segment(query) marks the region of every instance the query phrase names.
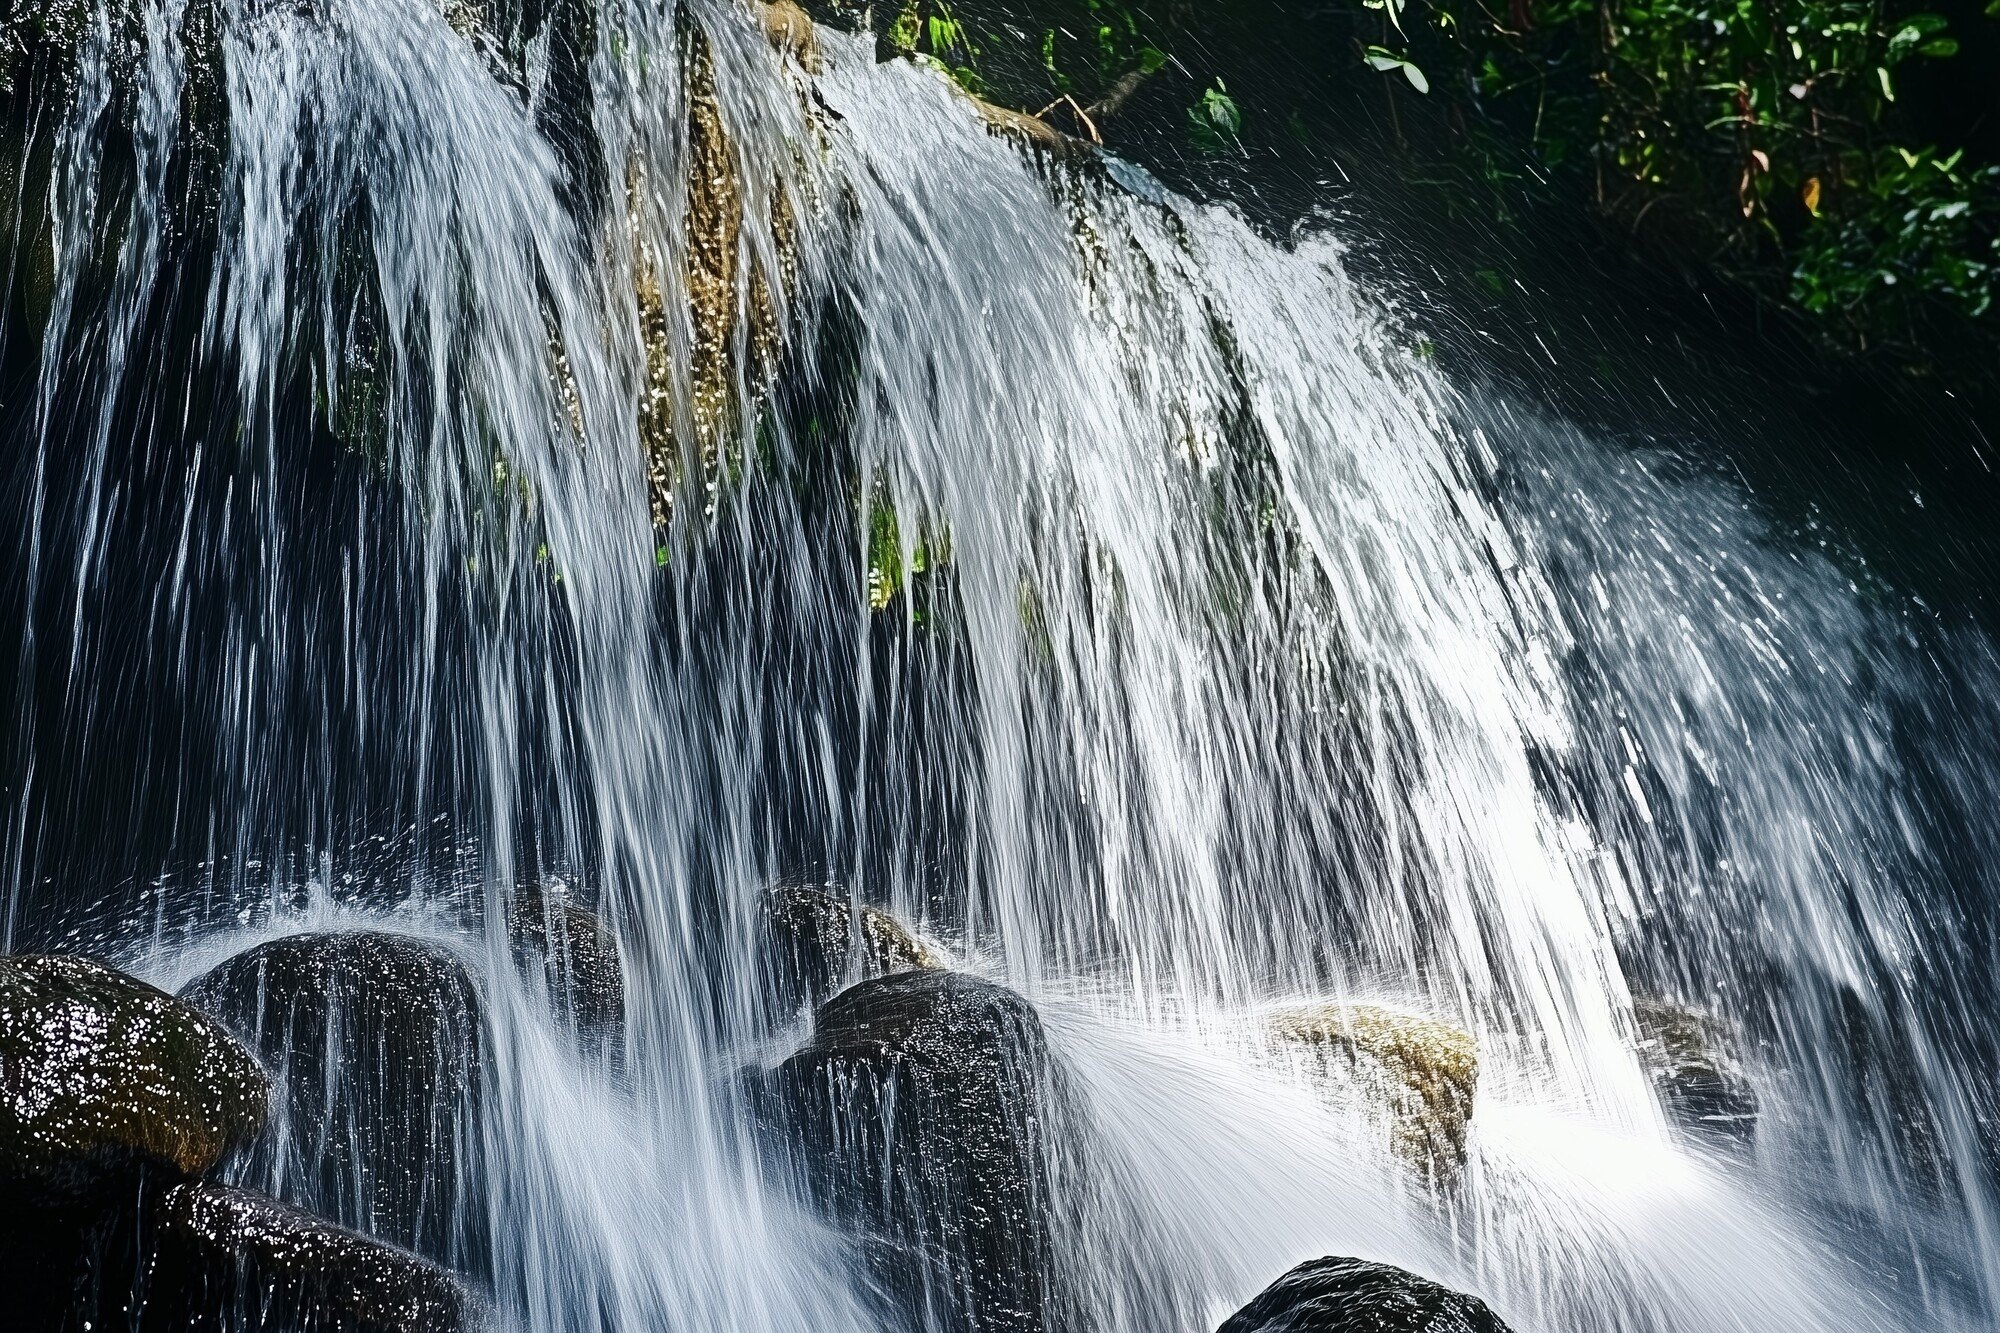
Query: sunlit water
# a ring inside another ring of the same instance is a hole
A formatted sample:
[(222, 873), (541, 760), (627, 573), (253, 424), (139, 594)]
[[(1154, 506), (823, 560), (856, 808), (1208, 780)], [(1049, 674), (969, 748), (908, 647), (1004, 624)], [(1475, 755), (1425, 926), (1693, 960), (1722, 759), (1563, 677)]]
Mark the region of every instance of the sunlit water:
[[(781, 56), (736, 5), (606, 3), (588, 77), (590, 134), (563, 134), (548, 108), (576, 94), (546, 38), (510, 56), (463, 37), (424, 0), (221, 4), (227, 143), (211, 149), (216, 263), (191, 262), (182, 8), (148, 0), (137, 64), (108, 26), (88, 43), (73, 99), (56, 113), (55, 312), (32, 405), (40, 456), (26, 576), (72, 594), (24, 631), (24, 661), (68, 664), (69, 692), (21, 697), (23, 742), (160, 767), (154, 799), (176, 803), (177, 879), (121, 936), (125, 962), (171, 986), (255, 941), (360, 920), (445, 942), (479, 978), (491, 1028), (483, 1175), (500, 1318), (524, 1330), (867, 1329), (869, 1302), (848, 1258), (760, 1148), (735, 1072), (786, 1047), (752, 956), (758, 893), (801, 871), (846, 882), (1038, 1001), (1080, 1094), (1073, 1150), (1093, 1163), (1062, 1248), (1102, 1329), (1209, 1328), (1297, 1260), (1335, 1252), (1393, 1261), (1481, 1294), (1524, 1333), (1987, 1328), (2000, 1286), (1977, 1016), (1991, 964), (1957, 947), (1997, 808), (1980, 704), (1999, 677), (1984, 638), (1909, 619), (1892, 592), (1764, 524), (1740, 492), (1656, 446), (1593, 439), (1441, 378), (1398, 341), (1398, 318), (1344, 276), (1336, 232), (1278, 247), (1115, 161), (1058, 161), (992, 131), (940, 75), (825, 32), (816, 74)], [(1267, 1059), (1256, 1015), (1301, 997), (1391, 998), (1469, 1027), (1484, 1057), (1466, 1181), (1436, 1201), (1355, 1125)], [(500, 920), (513, 885), (558, 871), (587, 886), (623, 941), (631, 987), (625, 1050), (590, 1058), (513, 968)], [(1730, 1018), (1752, 1048), (1764, 1109), (1754, 1153), (1693, 1146), (1672, 1134), (1633, 1054), (1632, 995), (1677, 996)], [(705, 233), (691, 120), (706, 63), (740, 201), (718, 385), (681, 260)], [(176, 702), (176, 727), (130, 746), (108, 725), (130, 653)], [(662, 528), (649, 495), (642, 404), (661, 402), (682, 457)], [(911, 590), (870, 608), (869, 514), (892, 508)], [(10, 842), (17, 880), (32, 879), (49, 815), (26, 771)], [(646, 288), (668, 312), (665, 398), (649, 398)], [(377, 424), (365, 447), (324, 446), (356, 414)], [(101, 150), (108, 123), (130, 126), (130, 162)], [(216, 380), (199, 401), (166, 369)]]

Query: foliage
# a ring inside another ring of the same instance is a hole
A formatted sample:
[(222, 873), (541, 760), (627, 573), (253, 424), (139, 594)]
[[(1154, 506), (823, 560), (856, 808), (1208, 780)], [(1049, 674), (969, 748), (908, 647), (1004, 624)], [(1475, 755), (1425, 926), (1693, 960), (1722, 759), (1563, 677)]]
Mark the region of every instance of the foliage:
[(2000, 283), (2000, 181), (1994, 167), (1927, 143), (1901, 106), (1906, 87), (1961, 51), (1945, 17), (1866, 0), (1513, 0), (1499, 13), (1477, 0), (1428, 0), (1423, 24), (1385, 8), (1380, 39), (1363, 57), (1377, 70), (1431, 63), (1469, 103), (1524, 128), (1536, 161), (1557, 174), (1586, 174), (1598, 203), (1637, 232), (1649, 225), (1669, 242), (1827, 321), (1832, 331), (1853, 342), (1914, 341), (1937, 311), (1977, 320), (1991, 313)]
[(1228, 93), (1226, 84), (1218, 79), (1206, 89), (1188, 113), (1192, 136), (1197, 144), (1209, 149), (1219, 149), (1235, 141), (1242, 130), (1242, 113), (1236, 102)]
[(981, 52), (974, 44), (969, 31), (944, 0), (906, 0), (891, 21), (884, 35), (885, 42), (894, 52), (933, 61), (969, 92), (983, 93), (985, 85), (977, 67)]
[[(1943, 82), (1978, 88), (1969, 62), (2000, 49), (2000, 0), (1928, 0), (1956, 17), (1897, 0), (1325, 0), (1312, 6), (1267, 0), (900, 0), (887, 41), (898, 51), (939, 62), (971, 90), (1157, 160), (1165, 131), (1206, 167), (1305, 148), (1323, 159), (1305, 170), (1343, 177), (1372, 154), (1404, 185), (1434, 190), (1452, 213), (1470, 209), (1508, 226), (1588, 205), (1620, 227), (1642, 254), (1730, 281), (1803, 315), (1833, 342), (1854, 349), (1888, 348), (1903, 363), (1976, 365), (2000, 344), (2000, 129), (1928, 95)], [(1355, 111), (1363, 94), (1386, 112), (1375, 139)], [(1280, 82), (1250, 74), (1263, 64), (1295, 72)]]
[(903, 521), (886, 487), (877, 487), (867, 506), (867, 568), (868, 598), (870, 608), (879, 611), (889, 606), (908, 585), (946, 563), (951, 556), (948, 534), (936, 523), (921, 521), (915, 526), (915, 538), (906, 546)]

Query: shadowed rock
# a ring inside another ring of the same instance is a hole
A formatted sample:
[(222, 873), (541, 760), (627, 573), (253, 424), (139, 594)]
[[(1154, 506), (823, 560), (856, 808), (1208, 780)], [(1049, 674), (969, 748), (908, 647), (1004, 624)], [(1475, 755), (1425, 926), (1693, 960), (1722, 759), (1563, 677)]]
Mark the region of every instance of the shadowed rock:
[(1754, 1088), (1731, 1052), (1729, 1032), (1718, 1020), (1684, 1007), (1662, 1001), (1641, 999), (1634, 1002), (1634, 1016), (1639, 1031), (1639, 1059), (1670, 1119), (1683, 1130), (1712, 1139), (1749, 1143), (1754, 1137), (1759, 1107)]
[(1283, 1012), (1271, 1017), (1271, 1031), (1318, 1073), (1361, 1095), (1367, 1107), (1385, 1118), (1396, 1153), (1435, 1185), (1454, 1182), (1465, 1162), (1467, 1134), (1478, 1077), (1478, 1055), (1475, 1040), (1464, 1030), (1430, 1018), (1366, 1004), (1322, 1004)]
[(876, 1280), (914, 1327), (987, 1333), (1029, 1333), (1066, 1326), (1055, 1271), (1048, 1140), (1051, 1118), (1060, 1114), (1057, 1077), (1039, 1020), (1029, 1003), (1010, 991), (958, 973), (922, 970), (865, 980), (821, 1007), (812, 1040), (769, 1076), (774, 1111), (791, 1128), (816, 1205), (861, 1238)]
[(0, 1223), (0, 1273), (7, 1299), (4, 1327), (26, 1331), (107, 1329), (125, 1333), (459, 1333), (482, 1324), (480, 1307), (456, 1279), (412, 1254), (345, 1230), (265, 1197), (219, 1185), (173, 1180), (151, 1168), (125, 1173), (119, 1193), (82, 1208), (70, 1201), (47, 1201)]
[(479, 1306), (458, 1280), (412, 1253), (372, 1240), (260, 1195), (211, 1184), (181, 1184), (165, 1190), (151, 1209), (146, 1266), (135, 1290), (146, 1307), (142, 1330), (217, 1329), (240, 1333), (455, 1333), (481, 1325)]
[(483, 1037), (480, 998), (460, 962), (442, 947), (392, 933), (352, 932), (295, 936), (260, 945), (220, 965), (184, 989), (185, 998), (221, 1019), (265, 1060), (277, 1086), (272, 1131), (248, 1157), (238, 1175), (240, 1182), (276, 1193), (341, 1223), (459, 1268), (478, 1267), (484, 1255), (473, 1174), (477, 1162)]
[(565, 1011), (578, 1032), (594, 1044), (615, 1044), (622, 1040), (625, 1020), (625, 982), (621, 950), (615, 937), (597, 915), (561, 895), (525, 886), (516, 893), (508, 915), (508, 932), (521, 964), (540, 971), (553, 1001)]
[(1219, 1327), (1218, 1333), (1510, 1333), (1506, 1325), (1481, 1301), (1396, 1267), (1354, 1259), (1327, 1258), (1304, 1263), (1291, 1270)]
[(767, 891), (760, 905), (765, 958), (779, 1003), (787, 1013), (824, 1002), (846, 982), (911, 970), (947, 968), (948, 958), (883, 910), (855, 901), (839, 891), (807, 886), (784, 886)]
[(0, 958), (0, 1173), (82, 1186), (93, 1172), (149, 1160), (190, 1176), (207, 1171), (227, 1152), (249, 1141), (265, 1118), (269, 1089), (264, 1073), (219, 1023), (165, 993), (93, 960), (72, 957), (23, 956)]

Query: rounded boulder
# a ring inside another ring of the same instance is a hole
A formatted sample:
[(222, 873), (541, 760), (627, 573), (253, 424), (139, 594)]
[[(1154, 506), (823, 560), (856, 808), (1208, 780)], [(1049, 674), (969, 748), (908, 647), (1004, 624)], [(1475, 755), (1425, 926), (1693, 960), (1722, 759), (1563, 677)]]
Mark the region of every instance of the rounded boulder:
[(1506, 1325), (1480, 1300), (1394, 1266), (1349, 1258), (1324, 1258), (1296, 1266), (1219, 1327), (1218, 1333), (1510, 1333)]
[(234, 1175), (237, 1183), (265, 1190), (347, 1226), (458, 1268), (481, 1267), (484, 1229), (477, 1189), (485, 1035), (479, 994), (466, 969), (447, 948), (421, 939), (391, 933), (356, 931), (293, 936), (265, 943), (229, 959), (187, 986), (182, 996), (228, 1025), (271, 1069), (275, 1087), (272, 1128)]
[(188, 1177), (202, 1174), (253, 1137), (265, 1120), (270, 1084), (256, 1060), (216, 1021), (174, 997), (101, 963), (77, 957), (0, 956), (0, 1170), (35, 1178), (78, 1177), (137, 1163), (156, 1163)]

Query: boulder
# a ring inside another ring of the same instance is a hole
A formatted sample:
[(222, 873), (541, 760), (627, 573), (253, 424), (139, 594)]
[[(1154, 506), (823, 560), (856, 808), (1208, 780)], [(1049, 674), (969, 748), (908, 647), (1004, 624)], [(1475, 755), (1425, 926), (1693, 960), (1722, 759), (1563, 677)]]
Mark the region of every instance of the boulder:
[(460, 1333), (483, 1323), (477, 1302), (457, 1279), (414, 1254), (349, 1231), (261, 1195), (208, 1183), (184, 1183), (167, 1188), (146, 1212), (150, 1224), (142, 1246), (147, 1259), (135, 1290), (143, 1304), (142, 1333), (212, 1330), (247, 1333)]
[(1064, 1098), (1039, 1019), (1028, 1002), (1008, 990), (959, 973), (919, 969), (862, 981), (821, 1007), (811, 1041), (767, 1077), (767, 1104), (792, 1135), (814, 1204), (855, 1236), (898, 1321), (944, 1333), (1033, 1333), (1065, 1327), (1070, 1306), (1056, 1277), (1049, 1161), (1050, 1124), (1061, 1115)]
[(266, 1115), (269, 1087), (262, 1069), (221, 1025), (180, 1000), (100, 963), (78, 957), (0, 956), (0, 1174), (45, 1185), (86, 1185), (92, 1177), (144, 1162), (188, 1176), (204, 1173), (255, 1135)]
[(1379, 1113), (1387, 1126), (1395, 1153), (1432, 1184), (1447, 1185), (1455, 1181), (1465, 1162), (1467, 1135), (1479, 1071), (1477, 1044), (1467, 1031), (1431, 1018), (1369, 1004), (1322, 1004), (1282, 1011), (1271, 1018), (1271, 1031), (1317, 1075), (1330, 1080), (1344, 1100), (1357, 1092), (1366, 1108)]
[(1401, 1269), (1357, 1259), (1326, 1258), (1297, 1265), (1219, 1327), (1218, 1333), (1508, 1333), (1507, 1327), (1483, 1302)]
[(480, 1307), (455, 1278), (406, 1251), (360, 1236), (258, 1194), (134, 1170), (117, 1198), (100, 1200), (87, 1212), (60, 1202), (35, 1208), (0, 1233), (0, 1279), (6, 1283), (8, 1327), (34, 1330), (116, 1329), (123, 1333), (456, 1333), (480, 1325)]
[(1634, 1001), (1634, 1016), (1639, 1035), (1638, 1056), (1671, 1122), (1688, 1133), (1716, 1141), (1747, 1144), (1753, 1141), (1758, 1113), (1756, 1092), (1733, 1053), (1733, 1036), (1721, 1021), (1685, 1007), (1659, 1000), (1641, 999)]
[(625, 1020), (625, 980), (620, 944), (601, 919), (563, 894), (525, 886), (516, 892), (508, 914), (508, 930), (518, 963), (540, 973), (550, 995), (580, 1033), (594, 1045), (614, 1045), (622, 1040)]
[(823, 1003), (847, 982), (911, 970), (946, 968), (950, 960), (938, 949), (921, 939), (888, 913), (867, 904), (860, 904), (836, 889), (794, 885), (767, 890), (759, 907), (764, 958), (781, 1006), (787, 1013)]
[(478, 1162), (484, 1034), (479, 995), (461, 963), (441, 946), (391, 933), (346, 932), (295, 936), (266, 943), (231, 958), (186, 987), (183, 997), (222, 1020), (263, 1058), (277, 1085), (272, 1131), (235, 1172), (237, 1182), (276, 1193), (340, 1223), (458, 1268), (478, 1267), (484, 1249), (474, 1173)]

